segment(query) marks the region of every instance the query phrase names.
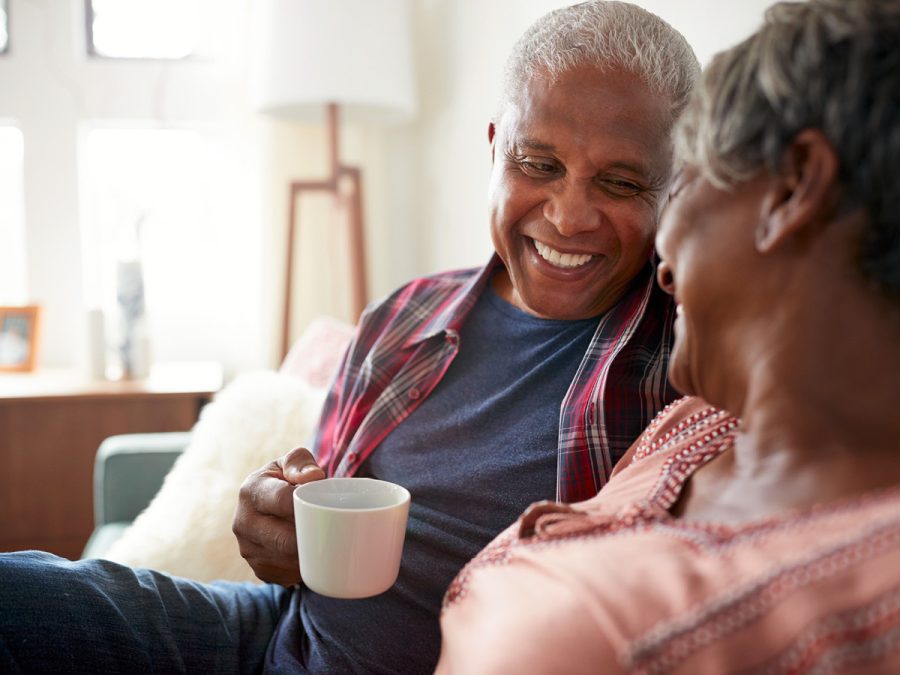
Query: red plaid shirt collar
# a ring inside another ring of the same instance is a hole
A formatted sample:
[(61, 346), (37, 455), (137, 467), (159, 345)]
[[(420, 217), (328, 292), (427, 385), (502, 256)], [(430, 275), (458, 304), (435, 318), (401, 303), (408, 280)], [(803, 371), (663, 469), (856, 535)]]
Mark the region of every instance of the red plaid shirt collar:
[[(500, 259), (495, 253), (488, 263), (467, 282), (463, 284), (445, 299), (437, 304), (434, 314), (423, 319), (419, 325), (415, 326), (404, 343), (404, 347), (409, 347), (444, 333), (449, 330), (459, 332), (466, 318), (487, 286), (498, 266), (503, 265)], [(458, 272), (450, 272), (447, 276), (460, 274)], [(440, 300), (439, 296), (435, 295), (434, 300)], [(463, 275), (472, 271), (463, 271)]]

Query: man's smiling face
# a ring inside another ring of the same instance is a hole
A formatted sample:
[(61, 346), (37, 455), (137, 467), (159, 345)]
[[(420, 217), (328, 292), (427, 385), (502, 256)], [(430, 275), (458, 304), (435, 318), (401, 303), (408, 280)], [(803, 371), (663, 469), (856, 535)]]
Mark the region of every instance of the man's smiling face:
[(506, 268), (494, 277), (494, 287), (509, 303), (540, 317), (572, 320), (596, 316), (608, 310), (621, 298), (631, 281), (648, 262), (671, 162), (669, 101), (651, 92), (636, 76), (618, 71), (604, 72), (590, 66), (570, 70), (554, 81), (536, 75), (508, 105), (497, 125), (489, 129), (494, 161), (490, 183), (491, 229), (492, 241)]

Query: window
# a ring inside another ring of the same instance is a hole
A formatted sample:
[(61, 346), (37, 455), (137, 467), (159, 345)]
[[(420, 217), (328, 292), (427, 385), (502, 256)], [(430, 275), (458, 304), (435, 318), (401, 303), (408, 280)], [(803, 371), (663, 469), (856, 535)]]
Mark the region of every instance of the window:
[[(112, 232), (122, 237), (140, 216), (144, 216), (146, 300), (153, 361), (157, 362), (216, 359), (233, 369), (265, 359), (258, 323), (262, 244), (254, 176), (255, 147), (248, 142), (243, 101), (247, 47), (241, 36), (247, 28), (250, 4), (245, 0), (74, 0), (28, 0), (0, 0), (0, 8), (11, 12), (10, 50), (0, 65), (0, 304), (41, 303), (44, 316), (41, 355), (47, 364), (70, 367), (82, 360), (80, 327), (86, 310), (108, 304), (117, 252)], [(97, 28), (96, 56), (85, 61), (85, 9), (89, 10), (91, 29)], [(189, 59), (146, 63), (150, 56), (181, 56), (190, 52)], [(136, 57), (112, 59), (114, 53)]]
[(26, 274), (25, 260), (26, 256), (24, 220), (24, 187), (23, 172), (24, 140), (21, 131), (13, 126), (0, 126), (0, 305), (9, 304), (22, 304), (27, 301)]
[(8, 33), (8, 4), (7, 0), (0, 0), (0, 55), (7, 51), (9, 42)]
[(241, 273), (256, 261), (254, 231), (246, 226), (246, 191), (240, 183), (240, 162), (232, 151), (236, 140), (224, 131), (207, 127), (196, 129), (103, 128), (87, 127), (81, 145), (82, 243), (86, 305), (103, 307), (110, 315), (115, 305), (115, 273), (117, 261), (134, 254), (136, 228), (140, 230), (139, 241), (151, 343), (154, 355), (178, 354), (183, 358), (208, 358), (211, 344), (229, 343), (225, 336), (235, 335), (251, 313), (256, 284)]
[(88, 51), (91, 55), (116, 58), (181, 59), (195, 53), (200, 36), (201, 20), (201, 10), (215, 14), (215, 6), (207, 0), (85, 0), (85, 13)]

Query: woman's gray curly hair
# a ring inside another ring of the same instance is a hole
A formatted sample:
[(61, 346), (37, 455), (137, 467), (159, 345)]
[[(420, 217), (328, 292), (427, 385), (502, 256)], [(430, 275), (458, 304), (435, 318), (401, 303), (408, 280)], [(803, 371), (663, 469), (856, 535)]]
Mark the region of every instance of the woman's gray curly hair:
[(862, 273), (896, 300), (900, 300), (900, 84), (900, 3), (895, 0), (810, 0), (806, 2), (781, 2), (768, 9), (762, 29), (739, 45), (714, 57), (675, 130), (677, 158), (698, 167), (710, 181), (722, 188), (734, 187), (763, 170), (777, 174), (789, 144), (802, 129), (817, 128), (825, 134), (838, 154), (845, 207), (865, 207), (870, 222), (860, 244), (858, 262)]
[(548, 77), (552, 80), (575, 67), (586, 65), (606, 70), (623, 70), (634, 73), (644, 81), (652, 91), (664, 96), (671, 102), (672, 122), (680, 115), (699, 76), (700, 68), (693, 50), (682, 35), (659, 17), (635, 5), (613, 0), (591, 0), (550, 12), (534, 23), (516, 43), (506, 63), (500, 100), (494, 120), (498, 122), (506, 107), (534, 76)]

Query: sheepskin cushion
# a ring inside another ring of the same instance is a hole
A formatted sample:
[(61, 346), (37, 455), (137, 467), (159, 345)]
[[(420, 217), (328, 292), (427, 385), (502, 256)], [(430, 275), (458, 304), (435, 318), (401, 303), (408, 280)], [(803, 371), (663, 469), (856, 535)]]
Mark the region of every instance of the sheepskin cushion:
[(190, 444), (176, 462), (153, 501), (104, 556), (109, 559), (136, 567), (147, 567), (202, 581), (221, 579), (240, 581), (258, 581), (240, 555), (231, 525), (240, 485), (248, 475), (295, 446), (309, 443), (327, 391), (288, 374), (265, 371), (240, 374), (206, 406), (192, 432)]

